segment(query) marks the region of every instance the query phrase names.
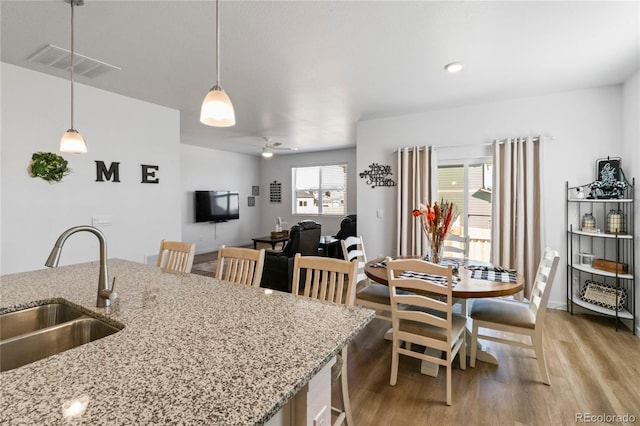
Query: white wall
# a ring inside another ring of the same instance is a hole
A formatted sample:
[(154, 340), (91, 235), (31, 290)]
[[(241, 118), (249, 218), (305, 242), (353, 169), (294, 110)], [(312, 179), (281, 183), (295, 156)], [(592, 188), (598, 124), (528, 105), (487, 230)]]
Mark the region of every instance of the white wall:
[[(635, 178), (640, 178), (640, 71), (638, 71), (627, 80), (623, 87), (623, 168), (628, 179)], [(636, 282), (636, 308), (640, 310), (640, 292), (638, 289), (640, 275), (639, 271), (640, 265), (638, 261), (640, 250), (640, 234), (639, 230), (640, 210), (636, 200), (634, 224), (635, 226), (634, 232), (635, 236), (635, 271), (634, 271)], [(640, 318), (636, 322), (637, 335), (640, 335)], [(638, 200), (639, 191), (636, 185), (635, 192), (635, 199)], [(640, 183), (637, 179), (636, 184)]]
[[(113, 220), (113, 225), (101, 227), (108, 240), (108, 256), (143, 262), (145, 254), (156, 253), (161, 238), (180, 239), (180, 184), (179, 163), (175, 160), (179, 155), (179, 112), (174, 110), (96, 89), (80, 84), (75, 85), (75, 126), (87, 141), (89, 153), (85, 154), (62, 154), (74, 171), (59, 183), (50, 184), (39, 178), (29, 177), (27, 170), (33, 152), (42, 151), (59, 153), (59, 140), (70, 124), (69, 81), (1, 63), (1, 104), (2, 121), (1, 138), (1, 248), (0, 272), (4, 274), (43, 268), (44, 263), (58, 235), (67, 228), (82, 224), (91, 224), (92, 215), (110, 215)], [(63, 251), (59, 265), (98, 260), (98, 243), (93, 235), (82, 233), (71, 236)], [(96, 181), (95, 159), (108, 163), (120, 161), (120, 183)], [(141, 184), (141, 164), (158, 165), (159, 184)]]
[[(260, 234), (267, 235), (275, 229), (275, 218), (281, 216), (287, 223), (289, 228), (304, 219), (314, 220), (322, 225), (322, 235), (335, 235), (339, 229), (340, 223), (345, 216), (292, 215), (291, 176), (291, 168), (294, 167), (333, 164), (347, 162), (347, 214), (355, 214), (358, 201), (356, 184), (358, 173), (356, 166), (356, 149), (350, 149), (340, 150), (280, 155), (276, 154), (270, 159), (261, 158), (261, 164), (262, 168), (260, 184), (260, 194), (259, 200), (261, 209)], [(269, 184), (275, 181), (282, 183), (282, 203), (270, 203), (269, 196)]]
[[(251, 238), (265, 233), (261, 229), (261, 219), (259, 199), (264, 198), (266, 193), (265, 186), (261, 187), (260, 196), (256, 197), (256, 207), (248, 207), (248, 198), (252, 193), (252, 186), (260, 184), (260, 157), (233, 153), (183, 144), (180, 149), (181, 167), (181, 193), (175, 204), (181, 205), (182, 217), (182, 240), (196, 244), (196, 254), (219, 249), (222, 245), (231, 246), (243, 245), (251, 243)], [(215, 224), (209, 223), (194, 223), (194, 190), (227, 190), (238, 191), (240, 196), (240, 219)]]
[[(393, 179), (397, 180), (396, 158), (393, 149), (402, 146), (425, 145), (448, 146), (485, 144), (496, 138), (539, 135), (550, 136), (554, 139), (544, 143), (544, 203), (546, 227), (543, 244), (559, 249), (562, 257), (561, 263), (550, 298), (550, 307), (566, 306), (566, 257), (566, 237), (564, 223), (564, 183), (579, 184), (591, 182), (594, 178), (595, 162), (597, 158), (622, 155), (622, 89), (619, 85), (580, 91), (569, 92), (427, 112), (398, 117), (359, 122), (357, 130), (357, 162), (359, 170), (372, 163), (391, 164), (394, 172)], [(366, 240), (369, 256), (395, 254), (395, 188), (371, 188), (358, 180), (358, 202), (359, 231)], [(376, 212), (383, 209), (383, 219), (376, 218)], [(475, 147), (474, 152), (482, 151)]]

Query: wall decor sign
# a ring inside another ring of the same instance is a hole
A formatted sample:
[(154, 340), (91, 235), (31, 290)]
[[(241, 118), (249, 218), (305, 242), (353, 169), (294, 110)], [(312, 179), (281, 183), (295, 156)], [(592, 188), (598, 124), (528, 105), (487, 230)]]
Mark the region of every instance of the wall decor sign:
[(372, 163), (374, 164), (369, 165), (369, 170), (364, 171), (359, 174), (361, 178), (367, 179), (366, 184), (371, 186), (373, 188), (382, 186), (383, 187), (389, 187), (396, 186), (396, 182), (389, 178), (388, 176), (392, 175), (391, 166), (389, 165), (381, 165), (377, 163)]
[(255, 205), (255, 197), (253, 196), (248, 196), (248, 206), (250, 207), (254, 207)]
[[(104, 161), (95, 160), (96, 166), (96, 182), (102, 182), (107, 181), (120, 182), (119, 175), (119, 168), (120, 162), (111, 162), (108, 168)], [(159, 169), (159, 166), (155, 165), (149, 165), (141, 164), (141, 183), (158, 184), (160, 179), (156, 177), (156, 173)]]
[(270, 202), (273, 203), (281, 203), (281, 183), (276, 181), (275, 181), (271, 183), (270, 184)]
[(252, 195), (255, 196), (259, 196), (260, 191), (260, 187), (258, 186), (252, 186)]
[(610, 309), (619, 311), (623, 309), (627, 296), (627, 290), (623, 288), (618, 289), (611, 285), (607, 285), (603, 283), (586, 280), (580, 291), (580, 298), (588, 302)]

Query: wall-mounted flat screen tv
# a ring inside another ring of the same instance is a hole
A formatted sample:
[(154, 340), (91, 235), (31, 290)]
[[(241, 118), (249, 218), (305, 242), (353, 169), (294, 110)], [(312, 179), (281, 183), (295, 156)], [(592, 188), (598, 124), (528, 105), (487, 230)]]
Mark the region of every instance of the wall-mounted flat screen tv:
[(195, 192), (195, 222), (222, 222), (234, 219), (239, 219), (239, 193), (232, 191), (203, 191), (199, 190)]

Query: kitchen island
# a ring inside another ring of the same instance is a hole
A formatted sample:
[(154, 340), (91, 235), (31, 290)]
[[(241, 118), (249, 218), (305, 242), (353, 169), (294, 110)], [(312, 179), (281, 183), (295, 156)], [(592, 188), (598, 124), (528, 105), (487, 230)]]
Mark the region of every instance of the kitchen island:
[(374, 317), (374, 311), (325, 303), (275, 291), (269, 295), (261, 288), (252, 288), (191, 274), (170, 274), (155, 267), (112, 258), (108, 262), (110, 276), (115, 278), (116, 301), (111, 308), (95, 308), (99, 262), (95, 262), (0, 276), (0, 314), (50, 302), (63, 300), (123, 329), (117, 333), (42, 360), (0, 374), (0, 424), (63, 424), (62, 404), (84, 394), (90, 398), (83, 416), (73, 420), (73, 424), (159, 424), (262, 425), (277, 415), (322, 370), (326, 370), (340, 350)]

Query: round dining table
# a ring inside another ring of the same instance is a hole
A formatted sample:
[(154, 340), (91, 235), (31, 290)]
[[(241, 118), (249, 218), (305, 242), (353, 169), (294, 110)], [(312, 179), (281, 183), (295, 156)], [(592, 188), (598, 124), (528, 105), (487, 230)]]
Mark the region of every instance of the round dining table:
[[(452, 289), (453, 297), (462, 299), (477, 298), (487, 298), (513, 295), (521, 291), (524, 287), (524, 278), (520, 273), (516, 274), (516, 282), (514, 283), (471, 278), (471, 271), (463, 266), (460, 266), (456, 275), (460, 279)], [(387, 269), (383, 266), (377, 266), (386, 259), (381, 257), (368, 261), (365, 265), (364, 271), (367, 277), (376, 282), (384, 285), (388, 285), (387, 276)], [(418, 256), (396, 256), (391, 259), (413, 259), (418, 258)]]
[[(466, 299), (498, 297), (513, 295), (521, 291), (524, 287), (524, 278), (521, 274), (516, 273), (516, 283), (471, 278), (472, 271), (463, 266), (459, 266), (457, 273), (458, 280), (452, 290), (452, 297), (461, 299), (462, 303), (461, 311), (463, 315), (467, 316), (467, 312)], [(388, 285), (387, 268), (381, 263), (387, 259), (381, 257), (371, 260), (365, 264), (364, 271), (367, 277), (380, 284)], [(477, 360), (494, 364), (498, 364), (497, 357), (485, 346), (478, 342)], [(438, 366), (427, 361), (422, 361), (421, 369), (421, 373), (432, 376), (437, 376)], [(419, 258), (419, 256), (395, 256), (391, 259), (414, 259)], [(467, 338), (467, 344), (470, 343), (471, 332), (468, 323)], [(385, 334), (385, 339), (391, 340), (392, 328)], [(456, 258), (451, 260), (456, 263)]]

